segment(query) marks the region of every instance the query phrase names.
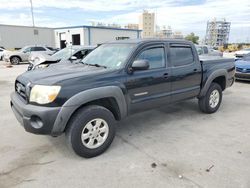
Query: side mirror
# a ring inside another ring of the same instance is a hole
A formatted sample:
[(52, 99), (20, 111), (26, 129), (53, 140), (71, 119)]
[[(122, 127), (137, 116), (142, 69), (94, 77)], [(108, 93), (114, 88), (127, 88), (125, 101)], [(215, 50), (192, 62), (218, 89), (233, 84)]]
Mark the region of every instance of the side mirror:
[(149, 61), (147, 60), (137, 60), (133, 62), (132, 66), (132, 70), (145, 70), (149, 69)]
[(71, 55), (70, 60), (75, 61), (73, 60), (77, 60), (77, 57), (76, 56), (72, 56)]

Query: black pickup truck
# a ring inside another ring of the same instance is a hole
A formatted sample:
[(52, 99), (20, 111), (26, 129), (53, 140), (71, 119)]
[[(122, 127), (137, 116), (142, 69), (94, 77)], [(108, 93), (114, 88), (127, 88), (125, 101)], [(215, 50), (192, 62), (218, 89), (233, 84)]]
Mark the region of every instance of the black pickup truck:
[(194, 98), (198, 98), (200, 110), (205, 113), (213, 113), (217, 111), (222, 101), (222, 91), (233, 84), (235, 69), (234, 60), (221, 58), (200, 60), (194, 45), (190, 42), (182, 40), (126, 40), (107, 43), (102, 45), (93, 51), (79, 63), (69, 63), (24, 73), (16, 78), (15, 91), (11, 95), (11, 106), (17, 119), (24, 127), (26, 131), (36, 134), (43, 134), (55, 136), (65, 133), (68, 141), (77, 154), (84, 157), (94, 157), (104, 152), (111, 144), (116, 132), (116, 122), (132, 114), (184, 100)]

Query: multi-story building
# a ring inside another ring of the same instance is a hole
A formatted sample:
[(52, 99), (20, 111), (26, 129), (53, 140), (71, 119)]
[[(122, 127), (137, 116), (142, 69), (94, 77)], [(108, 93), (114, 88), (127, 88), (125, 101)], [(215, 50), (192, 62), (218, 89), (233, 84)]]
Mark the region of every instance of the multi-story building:
[(164, 26), (161, 28), (159, 26), (156, 32), (156, 37), (163, 38), (173, 38), (173, 32), (171, 27), (169, 25), (168, 27)]
[(223, 46), (223, 45), (228, 43), (229, 38), (230, 28), (231, 23), (226, 21), (225, 19), (221, 20), (222, 21), (218, 21), (215, 19), (211, 21), (208, 21), (207, 23), (207, 27), (205, 41), (206, 44), (212, 46)]
[(145, 10), (144, 11), (141, 16), (140, 14), (139, 29), (143, 30), (142, 31), (142, 37), (145, 38), (150, 38), (155, 36), (155, 13), (151, 13)]
[(129, 29), (139, 29), (139, 24), (129, 24), (124, 27), (124, 28)]
[(177, 31), (173, 33), (173, 38), (176, 39), (184, 39), (184, 37), (182, 33), (183, 32)]

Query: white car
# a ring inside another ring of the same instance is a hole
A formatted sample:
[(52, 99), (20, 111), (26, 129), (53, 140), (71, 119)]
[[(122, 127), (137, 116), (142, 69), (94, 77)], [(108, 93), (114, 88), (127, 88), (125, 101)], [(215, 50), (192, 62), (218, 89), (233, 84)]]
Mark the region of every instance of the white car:
[(1, 48), (0, 49), (0, 60), (4, 59), (3, 58), (3, 55), (5, 51), (5, 49)]
[(242, 59), (245, 55), (250, 54), (250, 48), (246, 48), (239, 51), (236, 51), (235, 54), (235, 58), (238, 59)]
[(26, 46), (19, 50), (15, 51), (6, 51), (5, 50), (3, 58), (5, 60), (3, 61), (10, 62), (15, 65), (20, 63), (21, 62), (27, 62), (30, 55), (34, 52), (38, 53), (51, 55), (55, 53), (56, 52), (50, 49), (52, 48), (40, 45), (35, 45), (33, 46)]

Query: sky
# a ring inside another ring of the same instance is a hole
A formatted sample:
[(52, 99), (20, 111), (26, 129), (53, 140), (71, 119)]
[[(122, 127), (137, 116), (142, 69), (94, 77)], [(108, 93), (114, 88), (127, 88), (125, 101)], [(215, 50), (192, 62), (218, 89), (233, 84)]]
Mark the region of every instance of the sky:
[[(217, 17), (217, 20), (224, 19), (231, 22), (230, 42), (250, 42), (250, 0), (33, 0), (35, 24), (36, 26), (53, 27), (60, 27), (82, 25), (91, 25), (91, 21), (107, 23), (114, 23), (124, 25), (131, 23), (139, 23), (139, 16), (143, 11), (145, 9), (156, 13), (156, 24), (162, 26), (171, 26), (174, 31), (180, 31), (185, 35), (193, 32), (203, 39), (205, 35), (207, 21)], [(30, 8), (30, 0), (0, 0), (1, 4), (0, 9), (0, 24), (19, 25), (24, 25), (31, 26), (32, 22)]]

